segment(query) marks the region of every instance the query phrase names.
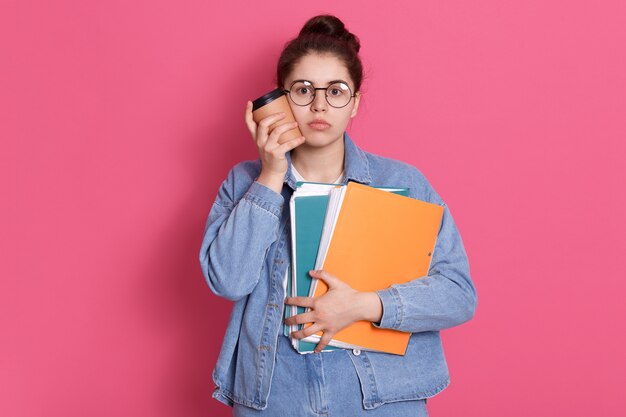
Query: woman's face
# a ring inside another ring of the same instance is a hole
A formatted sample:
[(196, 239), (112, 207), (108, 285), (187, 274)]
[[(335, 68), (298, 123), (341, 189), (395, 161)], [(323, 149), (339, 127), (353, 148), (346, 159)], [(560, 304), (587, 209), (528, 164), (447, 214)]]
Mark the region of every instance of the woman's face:
[[(325, 97), (325, 91), (317, 90), (313, 102), (305, 106), (299, 106), (288, 100), (299, 128), (306, 139), (305, 145), (316, 147), (324, 147), (341, 139), (349, 121), (356, 115), (360, 98), (360, 93), (353, 97), (345, 107), (337, 108), (330, 106)], [(347, 84), (354, 94), (354, 84), (343, 62), (333, 55), (327, 54), (322, 55), (315, 53), (303, 56), (295, 65), (290, 75), (286, 78), (284, 88), (289, 90), (294, 80), (307, 80), (316, 88), (327, 88), (331, 82), (342, 80)], [(325, 123), (313, 123), (317, 120)]]

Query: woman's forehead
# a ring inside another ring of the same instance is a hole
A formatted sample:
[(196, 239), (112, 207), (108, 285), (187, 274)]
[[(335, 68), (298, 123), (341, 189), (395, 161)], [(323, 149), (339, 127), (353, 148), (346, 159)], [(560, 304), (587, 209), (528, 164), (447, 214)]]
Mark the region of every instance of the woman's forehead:
[(286, 79), (287, 84), (294, 80), (301, 79), (310, 81), (315, 85), (328, 85), (330, 82), (338, 80), (351, 81), (348, 71), (343, 62), (333, 55), (328, 55), (310, 54), (303, 57), (295, 64), (291, 73)]

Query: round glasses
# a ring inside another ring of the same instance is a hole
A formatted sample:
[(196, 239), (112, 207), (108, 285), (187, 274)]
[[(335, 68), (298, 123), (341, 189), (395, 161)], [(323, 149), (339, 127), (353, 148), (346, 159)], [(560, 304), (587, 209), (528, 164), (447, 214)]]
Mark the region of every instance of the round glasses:
[(314, 101), (316, 92), (318, 90), (324, 90), (327, 103), (332, 107), (337, 108), (341, 108), (347, 106), (354, 95), (348, 85), (342, 81), (331, 82), (330, 86), (323, 88), (315, 88), (311, 82), (306, 80), (296, 80), (291, 84), (290, 89), (284, 91), (289, 97), (293, 103), (299, 106), (305, 106), (309, 105)]

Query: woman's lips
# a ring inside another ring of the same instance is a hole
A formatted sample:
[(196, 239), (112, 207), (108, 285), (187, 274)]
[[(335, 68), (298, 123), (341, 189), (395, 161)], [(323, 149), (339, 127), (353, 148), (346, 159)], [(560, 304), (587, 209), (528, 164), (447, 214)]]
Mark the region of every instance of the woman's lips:
[(308, 122), (308, 126), (315, 130), (325, 130), (329, 128), (330, 124), (322, 120), (315, 120), (309, 123)]

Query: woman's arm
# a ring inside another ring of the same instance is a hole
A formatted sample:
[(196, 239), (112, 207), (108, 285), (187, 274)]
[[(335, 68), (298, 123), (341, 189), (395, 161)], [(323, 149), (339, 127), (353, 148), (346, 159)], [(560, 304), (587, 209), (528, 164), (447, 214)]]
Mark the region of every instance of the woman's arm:
[(373, 323), (377, 327), (393, 329), (412, 333), (425, 331), (438, 330), (455, 326), (467, 321), (473, 317), (477, 303), (477, 294), (470, 275), (468, 258), (460, 235), (448, 207), (444, 205), (444, 211), (442, 222), (428, 275), (403, 284), (397, 284), (377, 292), (383, 304), (383, 313), (380, 323)]
[(253, 182), (238, 203), (233, 201), (234, 178), (238, 170), (237, 165), (230, 173), (228, 179), (222, 184), (208, 217), (200, 251), (200, 262), (203, 273), (210, 288), (216, 295), (232, 300), (237, 300), (251, 293), (260, 277), (267, 250), (276, 239), (283, 202), (283, 196), (257, 182)]
[[(285, 154), (304, 142), (304, 137), (294, 138), (282, 144), (279, 143), (280, 135), (295, 127), (293, 123), (285, 123), (270, 130), (271, 125), (285, 118), (284, 112), (270, 115), (261, 120), (258, 125), (254, 122), (252, 114), (252, 103), (248, 101), (244, 117), (247, 126), (259, 152), (261, 164), (261, 170), (257, 179), (249, 185), (252, 179), (259, 172), (251, 173), (246, 171), (243, 164), (239, 164), (231, 170), (227, 179), (222, 185), (208, 217), (200, 252), (200, 261), (203, 273), (211, 290), (217, 295), (232, 300), (237, 300), (251, 293), (258, 282), (267, 252), (271, 244), (278, 238), (277, 233), (284, 200), (280, 193), (288, 166)], [(236, 196), (246, 191), (241, 198)]]

